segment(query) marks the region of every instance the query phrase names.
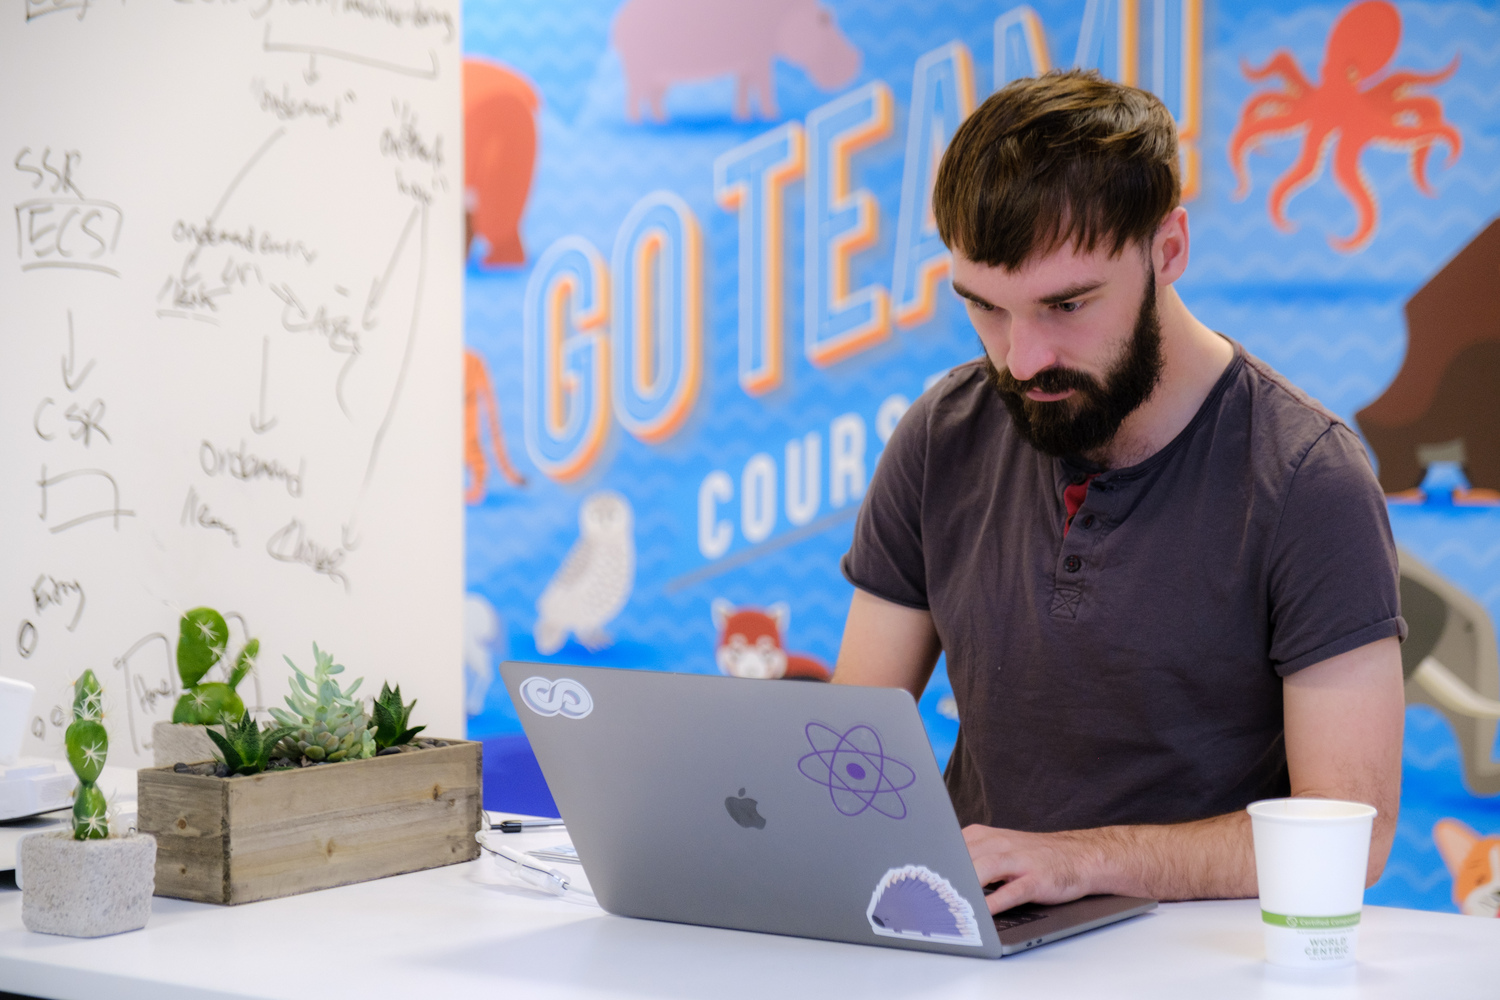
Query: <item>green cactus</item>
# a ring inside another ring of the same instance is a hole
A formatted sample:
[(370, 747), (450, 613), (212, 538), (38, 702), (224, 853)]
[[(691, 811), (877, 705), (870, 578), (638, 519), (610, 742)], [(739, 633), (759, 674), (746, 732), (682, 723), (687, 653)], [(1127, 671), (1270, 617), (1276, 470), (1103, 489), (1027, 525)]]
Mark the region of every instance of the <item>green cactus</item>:
[(292, 727), (267, 728), (264, 732), (247, 712), (241, 719), (237, 726), (227, 721), (223, 724), (224, 732), (222, 736), (212, 728), (206, 729), (207, 734), (223, 754), (222, 762), (231, 774), (250, 775), (262, 772), (268, 766), (273, 749), (277, 743), (293, 731)]
[(273, 707), (269, 711), (277, 722), (293, 730), (277, 747), (272, 756), (294, 759), (305, 757), (313, 761), (333, 762), (366, 758), (376, 755), (376, 747), (368, 716), (361, 701), (353, 697), (363, 680), (358, 678), (345, 692), (333, 678), (345, 669), (314, 643), (315, 666), (311, 677), (301, 671), (289, 657), (283, 657), (293, 670), (292, 693), (284, 699), (291, 711)]
[(73, 835), (76, 840), (103, 839), (109, 835), (108, 806), (105, 796), (96, 783), (103, 769), (108, 750), (108, 735), (102, 723), (102, 690), (92, 670), (86, 670), (76, 681), (73, 708), (74, 720), (65, 732), (65, 743), (69, 762), (80, 780), (73, 811)]
[(227, 682), (203, 681), (209, 670), (227, 659), (228, 628), (223, 616), (213, 608), (201, 607), (186, 612), (181, 619), (176, 657), (178, 669), (185, 690), (174, 708), (172, 722), (206, 725), (236, 721), (245, 715), (245, 705), (234, 689), (252, 669), (260, 648), (259, 639), (249, 639), (236, 657), (232, 668), (227, 668)]
[(426, 726), (407, 728), (410, 714), (416, 703), (416, 699), (409, 705), (403, 705), (399, 685), (393, 691), (386, 682), (382, 688), (381, 695), (373, 702), (370, 727), (373, 731), (377, 750), (408, 743)]
[(99, 722), (103, 717), (102, 697), (102, 688), (91, 670), (86, 670), (75, 682), (75, 692), (73, 704), (73, 713), (75, 720)]

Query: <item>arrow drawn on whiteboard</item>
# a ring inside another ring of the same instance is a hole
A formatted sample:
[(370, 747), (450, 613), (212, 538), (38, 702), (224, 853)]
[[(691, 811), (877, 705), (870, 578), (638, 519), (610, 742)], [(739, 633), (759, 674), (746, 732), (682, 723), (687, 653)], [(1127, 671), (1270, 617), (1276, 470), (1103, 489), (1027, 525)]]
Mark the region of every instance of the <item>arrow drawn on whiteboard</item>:
[(264, 434), (273, 428), (277, 422), (277, 418), (266, 419), (266, 394), (269, 359), (269, 336), (265, 336), (263, 343), (263, 361), (259, 397), (259, 416), (252, 414), (250, 418), (250, 424), (255, 434)]
[[(285, 126), (279, 128), (266, 140), (260, 146), (230, 183), (208, 217), (209, 224), (217, 222), (218, 217), (239, 185), (270, 149), (287, 131)], [(189, 261), (195, 260), (202, 244), (196, 244), (189, 256)]]
[(363, 327), (367, 330), (373, 329), (377, 321), (372, 315), (386, 291), (395, 268), (400, 258), (405, 244), (422, 211), (420, 207), (414, 207), (405, 225), (383, 275), (372, 279), (371, 288), (367, 298), (362, 318)]
[(418, 328), (426, 273), (428, 214), (426, 205), (421, 205), (413, 209), (384, 277), (372, 285), (371, 295), (366, 304), (365, 319), (367, 326), (374, 326), (371, 311), (378, 303), (414, 224), (420, 221), (416, 280), (405, 347), (398, 372), (383, 419), (372, 441), (364, 477), (349, 521), (342, 526), (342, 541), (346, 550), (356, 549), (362, 540), (358, 530), (360, 510), (374, 477), (384, 438), (392, 423), (412, 360)]
[[(217, 325), (218, 320), (193, 310), (205, 308), (211, 313), (218, 310), (215, 298), (231, 292), (229, 285), (209, 289), (201, 276), (191, 270), (207, 242), (195, 241), (193, 248), (185, 255), (178, 276), (169, 275), (158, 294), (158, 302), (170, 294), (170, 304), (178, 308), (157, 310), (158, 317), (193, 318)], [(213, 209), (206, 218), (205, 229), (212, 229), (221, 213), (237, 188), (270, 149), (288, 130), (280, 126), (264, 141), (234, 177)]]
[[(408, 239), (418, 220), (422, 209), (414, 207), (397, 241), (383, 274), (373, 278), (362, 316), (363, 330), (371, 330), (379, 323), (374, 313), (387, 290), (397, 265), (401, 258)], [(336, 381), (336, 397), (340, 407), (345, 416), (352, 419), (352, 415), (346, 402), (344, 392), (344, 382), (361, 354), (357, 339), (355, 348), (343, 365)]]
[[(303, 43), (275, 42), (271, 40), (272, 26), (268, 21), (263, 40), (263, 50), (267, 52), (305, 53), (311, 57), (321, 55), (399, 74), (434, 80), (438, 77), (438, 59), (434, 50), (427, 50), (429, 67), (414, 67), (375, 58), (357, 53)], [(310, 83), (317, 79), (316, 70), (310, 59), (309, 68), (304, 74)]]
[(81, 385), (94, 366), (95, 361), (91, 358), (74, 379), (73, 371), (75, 362), (74, 347), (74, 333), (72, 312), (68, 309), (69, 343), (69, 353), (62, 361), (63, 379), (65, 384), (69, 391), (76, 391)]

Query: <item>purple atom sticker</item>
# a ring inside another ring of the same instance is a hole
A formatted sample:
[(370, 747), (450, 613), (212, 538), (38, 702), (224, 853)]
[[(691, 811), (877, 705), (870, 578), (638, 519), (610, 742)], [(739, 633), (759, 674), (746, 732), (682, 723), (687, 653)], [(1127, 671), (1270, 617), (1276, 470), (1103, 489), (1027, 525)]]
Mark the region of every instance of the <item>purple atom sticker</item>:
[(878, 732), (868, 725), (860, 724), (843, 733), (817, 722), (806, 725), (805, 732), (813, 751), (799, 758), (798, 769), (806, 777), (828, 788), (832, 802), (841, 814), (854, 817), (872, 809), (892, 819), (902, 819), (908, 814), (900, 792), (915, 783), (915, 771), (906, 764), (885, 754)]

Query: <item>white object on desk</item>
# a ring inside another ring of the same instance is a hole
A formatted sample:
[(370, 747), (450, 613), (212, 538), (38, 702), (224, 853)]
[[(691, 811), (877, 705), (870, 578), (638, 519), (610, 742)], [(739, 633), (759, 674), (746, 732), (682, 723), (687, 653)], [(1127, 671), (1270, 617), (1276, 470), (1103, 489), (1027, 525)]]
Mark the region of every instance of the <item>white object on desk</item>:
[[(136, 773), (134, 769), (106, 765), (97, 782), (111, 805), (111, 833), (117, 835), (125, 833), (135, 824), (136, 806)], [(0, 872), (14, 869), (16, 865), (16, 850), (20, 840), (28, 833), (65, 827), (71, 822), (71, 801), (67, 801), (62, 810), (0, 824)], [(72, 778), (64, 762), (54, 762), (58, 769)]]
[(14, 764), (18, 757), (35, 689), (32, 684), (11, 678), (0, 677), (0, 766)]
[(587, 905), (598, 905), (590, 888), (549, 865), (534, 852), (509, 846), (489, 831), (480, 830), (474, 835), (482, 850), (481, 859), (490, 869), (479, 880), (492, 884), (498, 884), (508, 881)]
[(70, 806), (77, 782), (75, 775), (52, 760), (19, 758), (19, 752), (35, 691), (33, 684), (0, 676), (0, 822), (31, 817)]
[(0, 822), (26, 818), (70, 807), (77, 782), (76, 776), (64, 766), (59, 766), (57, 762), (42, 759), (27, 758), (18, 760), (11, 766), (0, 769)]
[(1355, 962), (1373, 820), (1378, 810), (1368, 804), (1317, 798), (1284, 798), (1258, 801), (1250, 804), (1258, 886), (1268, 962), (1294, 967), (1337, 966)]
[(576, 849), (570, 844), (561, 844), (541, 849), (529, 851), (528, 853), (541, 860), (580, 865)]

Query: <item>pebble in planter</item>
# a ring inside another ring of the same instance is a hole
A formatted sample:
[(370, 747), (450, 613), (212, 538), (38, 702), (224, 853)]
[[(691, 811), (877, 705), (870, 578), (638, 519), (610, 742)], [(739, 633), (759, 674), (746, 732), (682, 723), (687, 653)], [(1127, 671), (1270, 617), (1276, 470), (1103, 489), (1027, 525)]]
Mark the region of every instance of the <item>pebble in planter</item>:
[(28, 930), (77, 937), (94, 937), (138, 929), (145, 926), (151, 910), (156, 852), (155, 838), (145, 834), (110, 837), (107, 800), (96, 784), (108, 751), (108, 735), (102, 723), (102, 691), (92, 670), (86, 670), (75, 683), (74, 718), (65, 735), (68, 758), (80, 781), (70, 830), (33, 834), (23, 839), (18, 850), (23, 887), (22, 920)]
[(213, 608), (201, 607), (186, 612), (180, 619), (176, 661), (184, 692), (175, 705), (171, 722), (158, 722), (153, 728), (153, 753), (156, 766), (212, 759), (214, 747), (205, 732), (208, 725), (238, 721), (245, 713), (245, 705), (235, 689), (254, 667), (261, 643), (252, 637), (234, 658), (232, 667), (227, 668), (225, 681), (204, 681), (210, 670), (221, 662), (227, 663), (228, 626), (223, 616)]

